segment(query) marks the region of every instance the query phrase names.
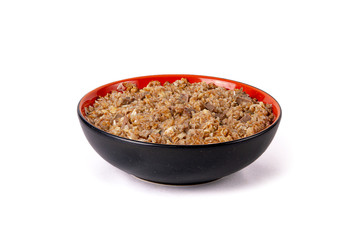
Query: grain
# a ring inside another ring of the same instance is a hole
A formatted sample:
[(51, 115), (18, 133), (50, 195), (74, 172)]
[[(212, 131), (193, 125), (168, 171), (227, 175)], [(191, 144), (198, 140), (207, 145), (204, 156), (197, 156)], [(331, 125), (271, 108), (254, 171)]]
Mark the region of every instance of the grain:
[(162, 144), (191, 145), (219, 143), (238, 139), (250, 136), (265, 129), (273, 122), (274, 118), (271, 105), (250, 97), (241, 89), (230, 90), (203, 82), (197, 83), (190, 83), (183, 78), (172, 83), (166, 83), (162, 86), (159, 81), (153, 81), (141, 90), (133, 83), (121, 83), (118, 87), (118, 91), (114, 91), (103, 97), (99, 97), (92, 106), (84, 109), (87, 121), (103, 131), (125, 138), (146, 142)]

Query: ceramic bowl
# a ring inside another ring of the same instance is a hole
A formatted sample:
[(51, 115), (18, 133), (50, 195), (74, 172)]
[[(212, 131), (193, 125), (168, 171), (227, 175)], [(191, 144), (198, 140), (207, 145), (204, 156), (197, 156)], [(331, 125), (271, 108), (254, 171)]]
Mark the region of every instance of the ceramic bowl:
[[(279, 125), (281, 118), (281, 109), (279, 104), (272, 96), (261, 90), (247, 84), (235, 81), (214, 77), (196, 75), (176, 74), (170, 75), (158, 75), (137, 77), (114, 82), (104, 85), (93, 90), (86, 94), (80, 101), (77, 108), (78, 117), (83, 131), (90, 144), (99, 155), (111, 164), (120, 169), (139, 178), (150, 181), (159, 183), (180, 185), (204, 183), (218, 179), (236, 172), (242, 169), (250, 164), (260, 157), (267, 148), (274, 137)], [(173, 82), (184, 77), (188, 79), (189, 83), (200, 82), (212, 83), (230, 89), (237, 89), (242, 88), (251, 97), (272, 105), (272, 109), (275, 116), (274, 122), (268, 127), (262, 131), (248, 137), (237, 140), (221, 143), (202, 145), (171, 145), (150, 143), (132, 140), (110, 134), (95, 127), (88, 122), (85, 118), (85, 107), (92, 105), (99, 96), (104, 96), (117, 88), (120, 82), (129, 82), (136, 83), (139, 88), (145, 87), (150, 81), (157, 80), (162, 84), (166, 82)]]

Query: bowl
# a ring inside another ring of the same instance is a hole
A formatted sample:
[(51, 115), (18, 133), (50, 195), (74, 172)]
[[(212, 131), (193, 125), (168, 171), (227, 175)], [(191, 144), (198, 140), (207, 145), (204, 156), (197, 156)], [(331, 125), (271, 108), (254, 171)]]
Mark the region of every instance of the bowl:
[[(139, 178), (153, 182), (167, 184), (179, 185), (196, 184), (203, 183), (215, 180), (239, 171), (253, 162), (260, 157), (270, 144), (278, 128), (281, 118), (281, 109), (279, 103), (271, 96), (265, 92), (259, 89), (244, 83), (215, 77), (197, 75), (175, 74), (169, 75), (159, 75), (145, 76), (126, 79), (110, 83), (97, 88), (86, 94), (80, 101), (77, 108), (78, 117), (83, 131), (89, 143), (100, 156), (114, 166)], [(145, 87), (150, 81), (157, 80), (162, 84), (166, 82), (172, 82), (185, 77), (190, 83), (199, 82), (213, 83), (217, 85), (231, 90), (241, 88), (251, 97), (272, 105), (272, 109), (275, 116), (274, 122), (267, 128), (253, 135), (237, 140), (219, 143), (202, 145), (173, 145), (149, 143), (125, 138), (110, 134), (95, 127), (85, 119), (85, 107), (91, 106), (99, 96), (104, 96), (114, 90), (116, 90), (119, 83), (128, 82), (136, 83), (139, 88)]]

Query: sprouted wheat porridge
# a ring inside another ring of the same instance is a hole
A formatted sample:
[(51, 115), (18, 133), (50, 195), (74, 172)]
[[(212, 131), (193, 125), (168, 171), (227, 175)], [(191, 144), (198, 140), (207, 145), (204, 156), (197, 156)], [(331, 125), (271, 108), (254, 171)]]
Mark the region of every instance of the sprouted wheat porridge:
[(273, 122), (274, 118), (271, 105), (250, 97), (241, 89), (230, 90), (203, 82), (195, 83), (189, 83), (187, 79), (183, 78), (172, 83), (166, 82), (163, 86), (157, 81), (153, 81), (140, 90), (134, 83), (120, 83), (117, 91), (112, 92), (103, 97), (99, 97), (92, 106), (85, 108), (86, 119), (94, 126), (109, 133), (126, 138), (146, 142), (162, 144), (191, 145), (219, 143), (247, 137), (265, 129)]

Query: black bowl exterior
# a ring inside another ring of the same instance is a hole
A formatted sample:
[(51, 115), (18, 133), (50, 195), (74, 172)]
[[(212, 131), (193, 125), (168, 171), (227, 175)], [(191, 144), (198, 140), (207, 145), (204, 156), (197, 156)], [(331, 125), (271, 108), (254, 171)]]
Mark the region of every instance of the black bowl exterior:
[(84, 119), (78, 109), (78, 115), (82, 129), (88, 141), (100, 156), (113, 165), (122, 170), (137, 177), (154, 182), (179, 185), (203, 183), (221, 178), (240, 170), (255, 161), (267, 148), (271, 142), (276, 132), (280, 122), (280, 115), (277, 121), (266, 129), (252, 136), (246, 138), (228, 142), (204, 145), (172, 145), (145, 143), (122, 138), (105, 132), (93, 126)]

